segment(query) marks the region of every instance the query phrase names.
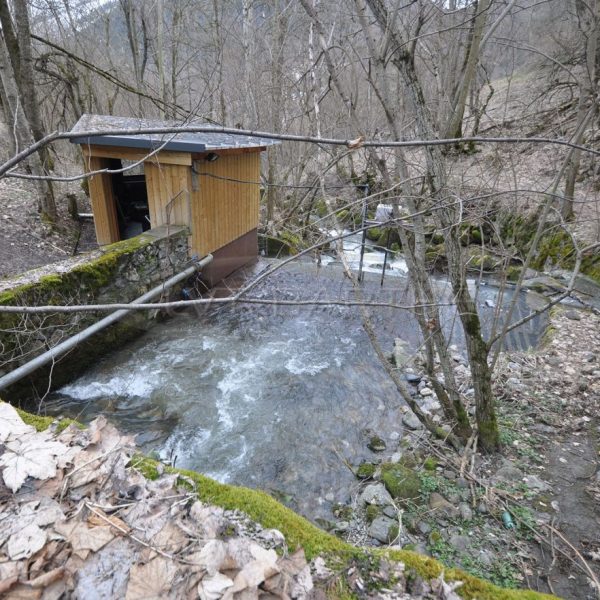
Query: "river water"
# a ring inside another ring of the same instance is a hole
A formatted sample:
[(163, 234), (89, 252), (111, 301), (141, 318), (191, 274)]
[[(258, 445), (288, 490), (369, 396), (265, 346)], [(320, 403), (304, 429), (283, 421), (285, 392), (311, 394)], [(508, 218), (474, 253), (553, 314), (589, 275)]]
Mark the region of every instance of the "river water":
[[(180, 467), (201, 471), (217, 480), (266, 489), (311, 519), (331, 517), (331, 503), (347, 501), (357, 483), (344, 462), (355, 464), (375, 456), (365, 446), (373, 432), (384, 439), (392, 453), (403, 435), (399, 409), (403, 402), (375, 357), (361, 324), (358, 308), (339, 306), (273, 306), (249, 304), (181, 312), (101, 360), (76, 380), (51, 395), (46, 406), (49, 414), (60, 414), (87, 422), (102, 413), (126, 432), (135, 433), (145, 452), (154, 452)], [(252, 295), (278, 299), (353, 298), (350, 285), (337, 261), (323, 256), (321, 265), (301, 261), (274, 273), (253, 290)], [(411, 296), (402, 259), (395, 260), (380, 286), (382, 253), (369, 250), (363, 291), (367, 298), (411, 304)], [(411, 312), (387, 307), (370, 310), (383, 346), (391, 352), (394, 337), (401, 337), (416, 349), (420, 339)], [(478, 301), (486, 328), (491, 327), (499, 290), (486, 284), (478, 287)], [(538, 318), (509, 339), (510, 345), (524, 348), (535, 344), (544, 326)], [(457, 326), (453, 307), (442, 307), (442, 320), (448, 333)], [(346, 243), (349, 260), (354, 267), (359, 259), (357, 238)], [(536, 295), (521, 295), (516, 317), (528, 311)], [(448, 282), (441, 278), (434, 283), (440, 298), (449, 302)], [(256, 273), (273, 263), (264, 259), (252, 271)], [(460, 347), (461, 340), (457, 332), (453, 339)]]

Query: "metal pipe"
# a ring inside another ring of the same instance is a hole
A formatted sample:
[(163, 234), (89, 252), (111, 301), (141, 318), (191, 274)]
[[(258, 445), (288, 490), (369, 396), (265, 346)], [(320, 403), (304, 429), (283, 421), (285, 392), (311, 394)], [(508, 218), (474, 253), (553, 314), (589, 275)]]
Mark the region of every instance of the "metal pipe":
[[(0, 378), (0, 390), (4, 389), (17, 382), (34, 371), (74, 348), (82, 342), (96, 333), (120, 320), (129, 313), (130, 309), (121, 309), (112, 313), (73, 336), (50, 349), (23, 365)], [(213, 255), (209, 254), (183, 271), (167, 280), (131, 302), (131, 304), (142, 304), (147, 302), (178, 283), (188, 278), (198, 270), (209, 264), (213, 259)]]

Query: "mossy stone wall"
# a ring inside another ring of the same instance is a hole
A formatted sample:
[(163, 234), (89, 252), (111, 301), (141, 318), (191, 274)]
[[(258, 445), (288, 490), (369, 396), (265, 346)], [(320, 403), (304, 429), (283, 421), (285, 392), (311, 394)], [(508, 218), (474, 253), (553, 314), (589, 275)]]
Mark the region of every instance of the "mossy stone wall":
[[(0, 305), (42, 305), (128, 303), (163, 281), (183, 270), (189, 264), (187, 229), (171, 227), (169, 231), (158, 229), (124, 241), (104, 247), (84, 257), (80, 256), (0, 282)], [(105, 312), (51, 313), (28, 315), (0, 312), (0, 376), (13, 370), (109, 314)], [(97, 358), (147, 329), (156, 317), (156, 312), (145, 311), (133, 313), (114, 325), (97, 334), (60, 359), (50, 367), (42, 369), (3, 392), (4, 396), (11, 401), (22, 401), (27, 405), (34, 403), (50, 389), (67, 382), (90, 365)]]

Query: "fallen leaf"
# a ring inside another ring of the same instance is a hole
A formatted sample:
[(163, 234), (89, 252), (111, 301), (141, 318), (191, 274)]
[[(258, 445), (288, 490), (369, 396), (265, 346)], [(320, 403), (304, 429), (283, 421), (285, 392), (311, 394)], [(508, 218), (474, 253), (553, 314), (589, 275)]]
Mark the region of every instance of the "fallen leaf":
[(19, 584), (14, 587), (4, 596), (3, 595), (3, 600), (39, 600), (42, 596), (43, 591), (41, 589), (37, 589), (31, 588), (23, 584)]
[(144, 565), (134, 565), (131, 569), (126, 595), (126, 600), (163, 600), (168, 597), (173, 585), (173, 580), (177, 572), (177, 567), (169, 560), (159, 556)]
[(227, 589), (233, 586), (233, 581), (228, 577), (218, 572), (212, 575), (204, 577), (202, 581), (198, 585), (198, 594), (201, 600), (217, 600), (221, 598)]
[(55, 477), (57, 469), (57, 456), (69, 450), (62, 443), (46, 439), (45, 434), (29, 433), (5, 443), (5, 451), (0, 457), (0, 467), (5, 467), (2, 474), (5, 484), (14, 492), (18, 491), (29, 476), (42, 480)]
[(87, 519), (88, 524), (92, 526), (103, 526), (112, 525), (115, 533), (121, 535), (128, 534), (131, 530), (129, 526), (121, 519), (113, 515), (107, 515), (105, 512), (98, 508), (94, 508), (94, 511), (91, 511)]
[(206, 570), (209, 576), (213, 576), (221, 569), (226, 570), (232, 567), (224, 566), (228, 553), (227, 546), (223, 541), (214, 539), (207, 542), (195, 558), (194, 562)]
[(14, 439), (25, 434), (35, 433), (35, 428), (29, 425), (25, 424), (15, 409), (9, 404), (4, 402), (0, 402), (0, 442), (4, 443), (9, 439)]
[(107, 525), (89, 528), (84, 522), (63, 522), (55, 524), (54, 530), (65, 538), (70, 544), (74, 553), (84, 559), (88, 556), (89, 551), (96, 552), (114, 539), (115, 535), (113, 528)]
[(62, 578), (65, 570), (64, 566), (53, 569), (46, 573), (44, 573), (32, 580), (23, 583), (33, 588), (45, 588), (47, 587), (56, 581)]
[(9, 590), (12, 586), (18, 582), (20, 576), (24, 570), (25, 566), (24, 563), (14, 562), (8, 562), (0, 563), (0, 594), (2, 594)]
[(46, 532), (39, 527), (35, 523), (31, 523), (18, 532), (13, 534), (9, 539), (7, 545), (7, 551), (8, 555), (11, 560), (18, 560), (30, 557), (41, 549), (45, 545), (47, 538)]

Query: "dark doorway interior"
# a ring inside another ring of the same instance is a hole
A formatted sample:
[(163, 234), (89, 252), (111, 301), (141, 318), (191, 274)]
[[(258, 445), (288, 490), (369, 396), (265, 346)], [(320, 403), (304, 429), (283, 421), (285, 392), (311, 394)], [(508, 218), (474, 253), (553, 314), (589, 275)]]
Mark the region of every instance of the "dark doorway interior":
[[(140, 166), (122, 173), (117, 173), (112, 175), (113, 192), (116, 200), (119, 229), (121, 240), (128, 239), (142, 233), (151, 228), (145, 177), (142, 164)], [(120, 169), (124, 166), (121, 160), (111, 160), (111, 169)]]

